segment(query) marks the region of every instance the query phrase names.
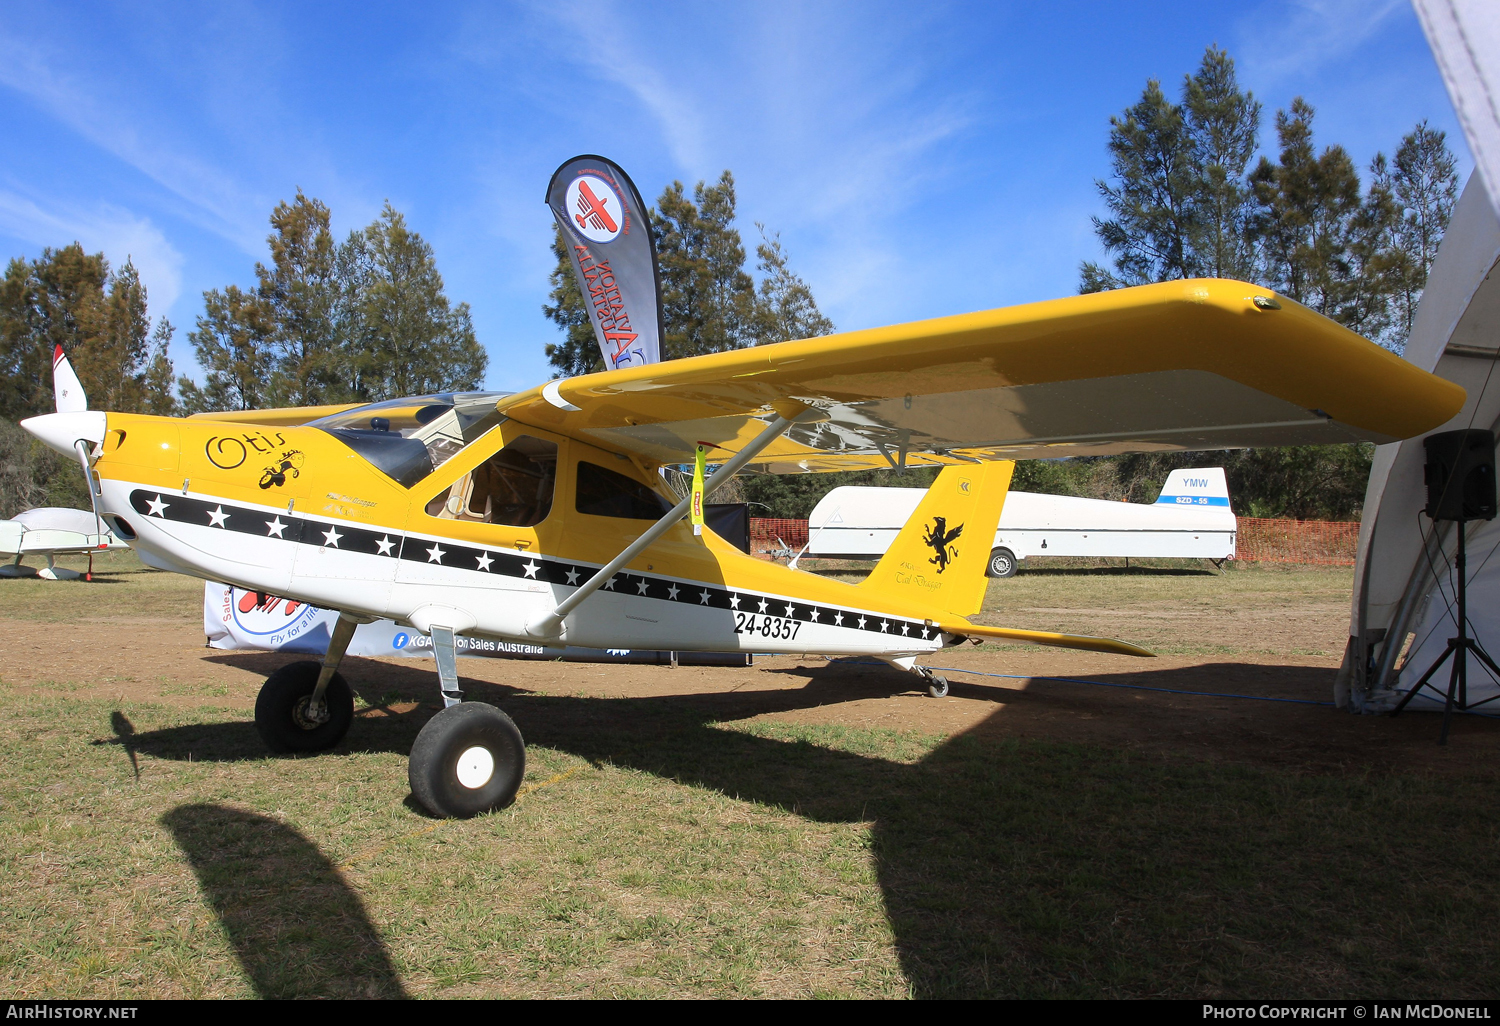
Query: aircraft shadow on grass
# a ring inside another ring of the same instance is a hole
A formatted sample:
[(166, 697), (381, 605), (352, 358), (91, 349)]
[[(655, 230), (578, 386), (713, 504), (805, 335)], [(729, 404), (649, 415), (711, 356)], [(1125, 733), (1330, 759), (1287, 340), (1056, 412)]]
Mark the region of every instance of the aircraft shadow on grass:
[(161, 820), (191, 864), (206, 900), (218, 917), (258, 998), (398, 998), (407, 996), (378, 933), (360, 901), (319, 848), (294, 829), (274, 819), (214, 804), (191, 804), (172, 809)]
[[(807, 676), (803, 689), (623, 698), (547, 697), (464, 679), (468, 699), (497, 703), (519, 723), (529, 742), (775, 807), (827, 823), (870, 822), (877, 875), (904, 971), (917, 997), (1033, 994), (1101, 994), (1090, 980), (1131, 978), (1146, 924), (1118, 918), (1155, 891), (1153, 908), (1173, 908), (1181, 880), (1164, 884), (1153, 864), (1191, 865), (1191, 874), (1241, 873), (1246, 841), (1228, 824), (1221, 850), (1174, 852), (1172, 831), (1143, 829), (1143, 821), (1196, 815), (1203, 793), (1163, 784), (1159, 773), (1123, 774), (1115, 762), (1098, 769), (1091, 749), (1074, 745), (994, 745), (969, 734), (952, 738), (912, 765), (801, 742), (769, 739), (715, 725), (755, 716), (911, 691), (912, 677), (878, 666), (836, 664), (788, 672)], [(351, 928), (340, 943), (369, 960), (371, 986), (399, 988), (354, 895), (344, 889), (315, 847), (285, 826), (212, 806), (189, 806), (167, 817), (262, 993), (285, 993), (277, 927), (295, 932), (311, 900), (343, 902)], [(359, 662), (344, 669), (363, 694), (407, 694), (421, 703), (407, 712), (358, 718), (344, 742), (321, 759), (352, 751), (405, 753), (432, 712), (430, 668)], [(181, 727), (129, 735), (129, 749), (165, 758), (232, 761), (266, 757), (251, 723)], [(263, 898), (237, 880), (237, 867), (255, 862), (264, 843), (306, 880), (303, 899)], [(1078, 707), (1092, 700), (1073, 688), (1005, 690), (1003, 715)], [(1254, 667), (1321, 690), (1329, 680), (1326, 668)], [(1114, 682), (1177, 687), (1179, 670), (1103, 675)], [(1315, 875), (1317, 855), (1288, 845), (1277, 852), (1283, 870), (1304, 860)], [(223, 656), (259, 669), (285, 662), (284, 656)], [(954, 682), (954, 694), (1001, 697), (998, 688)], [(1174, 929), (1191, 930), (1203, 924), (1177, 911)], [(1140, 967), (1140, 987), (1150, 988), (1151, 970)], [(1257, 884), (1246, 877), (1244, 902)]]

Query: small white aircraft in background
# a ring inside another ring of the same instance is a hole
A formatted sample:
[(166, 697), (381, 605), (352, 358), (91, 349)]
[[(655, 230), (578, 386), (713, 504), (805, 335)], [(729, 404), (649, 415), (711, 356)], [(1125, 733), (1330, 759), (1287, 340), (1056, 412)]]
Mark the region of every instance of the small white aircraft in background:
[[(8, 520), (0, 520), (0, 557), (11, 557), (12, 561), (0, 566), (0, 577), (14, 578), (35, 576), (50, 580), (92, 579), (92, 554), (102, 550), (129, 548), (127, 544), (114, 535), (94, 511), (60, 507), (42, 507), (27, 510)], [(83, 388), (59, 344), (54, 351), (54, 386), (58, 412), (86, 411), (87, 403)], [(55, 566), (55, 556), (67, 554), (85, 554), (89, 556), (89, 569), (83, 572)], [(45, 557), (47, 566), (39, 571), (21, 563), (25, 556)]]
[[(28, 510), (9, 520), (0, 521), (0, 557), (12, 557), (12, 561), (0, 566), (0, 577), (14, 578), (35, 576), (50, 580), (92, 579), (92, 555), (101, 550), (129, 548), (107, 528), (100, 525), (91, 511), (69, 508), (43, 507)], [(82, 572), (55, 566), (55, 556), (67, 554), (85, 554), (90, 557), (89, 570)], [(25, 556), (45, 557), (47, 566), (39, 570), (21, 564)]]

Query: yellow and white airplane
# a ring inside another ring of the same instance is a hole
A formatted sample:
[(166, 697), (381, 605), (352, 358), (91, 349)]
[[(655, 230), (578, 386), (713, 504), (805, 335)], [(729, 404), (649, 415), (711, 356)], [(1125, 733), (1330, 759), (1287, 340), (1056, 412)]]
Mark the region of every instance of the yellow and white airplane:
[[(1399, 440), (1437, 427), (1460, 410), (1465, 393), (1308, 309), (1243, 282), (1185, 280), (561, 379), (523, 392), (432, 395), (363, 406), (228, 413), (177, 419), (99, 412), (59, 412), (23, 422), (29, 432), (86, 464), (99, 513), (150, 565), (341, 611), (326, 658), (285, 667), (267, 679), (256, 704), (256, 726), (273, 750), (310, 752), (337, 744), (353, 719), (352, 693), (336, 670), (356, 624), (385, 616), (431, 635), (445, 707), (419, 733), (408, 763), (413, 794), (435, 814), (462, 817), (505, 805), (524, 773), (524, 743), (511, 719), (489, 705), (461, 702), (454, 656), (455, 634), (595, 647), (868, 655), (920, 674), (939, 695), (947, 686), (917, 660), (968, 638), (987, 637), (1131, 655), (1151, 654), (1121, 641), (971, 624), (986, 589), (983, 569), (1016, 459), (1247, 446)], [(869, 579), (855, 586), (758, 560), (684, 522), (691, 504), (666, 488), (659, 467), (691, 461), (698, 443), (712, 443), (721, 462), (705, 492), (746, 468), (775, 474), (936, 465), (945, 469)]]

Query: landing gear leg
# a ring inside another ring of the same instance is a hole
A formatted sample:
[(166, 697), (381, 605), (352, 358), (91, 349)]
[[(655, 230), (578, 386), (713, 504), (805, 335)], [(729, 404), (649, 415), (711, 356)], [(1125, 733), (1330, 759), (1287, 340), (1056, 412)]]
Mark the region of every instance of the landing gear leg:
[(323, 750), (334, 746), (347, 733), (353, 717), (353, 693), (337, 670), (360, 619), (341, 614), (334, 628), (323, 662), (301, 661), (284, 666), (268, 677), (257, 698), (255, 713), (256, 729), (269, 748), (277, 752), (306, 752)]
[(450, 708), (462, 702), (462, 693), (459, 689), (456, 668), (456, 649), (454, 633), (450, 628), (433, 626), (430, 635), (436, 660), (441, 692), (445, 709)]
[(321, 722), (328, 718), (326, 696), (332, 681), (353, 637), (358, 621), (341, 614), (337, 621), (322, 662), (316, 683), (308, 704), (308, 714), (311, 719)]
[(525, 745), (519, 730), (504, 712), (485, 703), (463, 702), (457, 676), (455, 639), (451, 628), (433, 626), (430, 631), (445, 708), (425, 724), (415, 742), (409, 760), (409, 781), (414, 797), (433, 814), (442, 817), (467, 818), (508, 805), (514, 798), (525, 772)]

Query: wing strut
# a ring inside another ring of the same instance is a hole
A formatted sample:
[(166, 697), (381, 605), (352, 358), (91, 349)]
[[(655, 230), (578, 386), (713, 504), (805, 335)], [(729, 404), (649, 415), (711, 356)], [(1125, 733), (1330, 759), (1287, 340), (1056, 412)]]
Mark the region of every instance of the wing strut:
[[(526, 625), (526, 633), (537, 638), (557, 638), (566, 616), (622, 568), (679, 522), (689, 511), (692, 499), (689, 495), (563, 601), (550, 613)], [(822, 415), (798, 402), (798, 409), (789, 417), (778, 411), (776, 418), (742, 450), (721, 466), (709, 477), (704, 486), (705, 496), (730, 479), (747, 463), (800, 420), (812, 419), (809, 415)], [(777, 407), (786, 407), (791, 404), (777, 403)]]

